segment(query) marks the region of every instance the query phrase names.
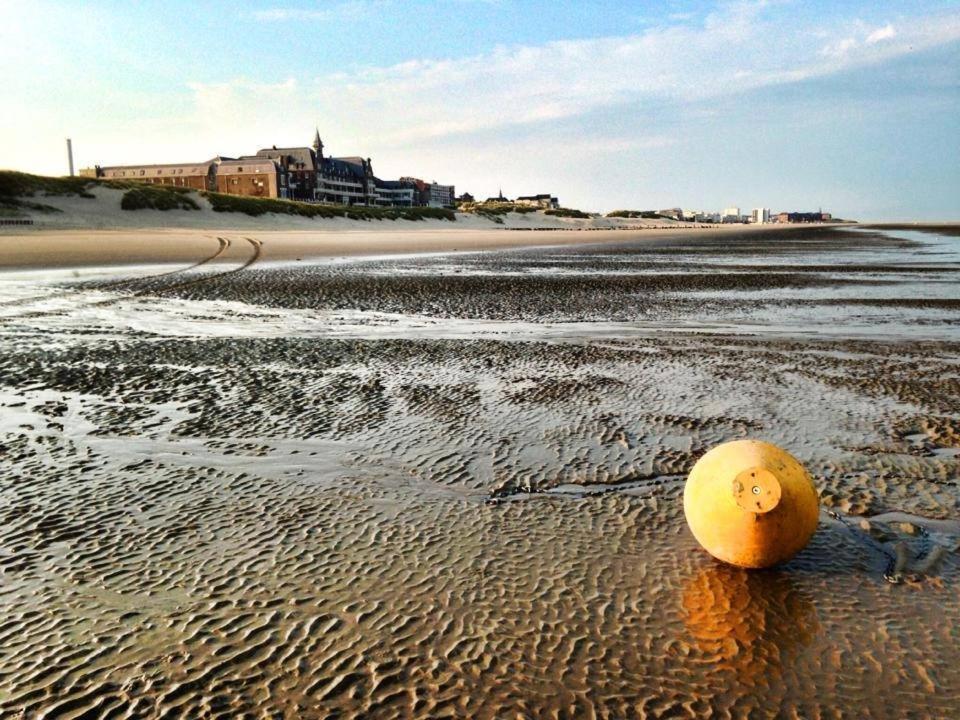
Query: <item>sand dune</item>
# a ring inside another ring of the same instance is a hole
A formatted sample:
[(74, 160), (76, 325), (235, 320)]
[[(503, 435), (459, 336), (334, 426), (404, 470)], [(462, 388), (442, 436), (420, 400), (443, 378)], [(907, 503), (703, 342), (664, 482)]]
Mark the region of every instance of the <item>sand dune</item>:
[[(487, 250), (513, 247), (582, 244), (693, 234), (700, 236), (759, 231), (768, 232), (789, 230), (786, 226), (735, 226), (705, 227), (661, 220), (606, 218), (576, 219), (547, 216), (542, 213), (508, 214), (502, 226), (477, 215), (458, 213), (456, 222), (444, 221), (316, 219), (268, 214), (257, 218), (238, 213), (215, 213), (204, 199), (197, 197), (201, 211), (120, 210), (122, 191), (98, 187), (95, 199), (53, 196), (36, 199), (61, 210), (55, 213), (30, 213), (36, 225), (0, 227), (0, 268), (45, 268), (174, 262), (197, 263), (216, 251), (223, 237), (251, 237), (262, 243), (264, 260), (294, 260), (320, 257)], [(248, 251), (247, 243), (238, 243), (219, 259), (232, 261), (243, 258)]]

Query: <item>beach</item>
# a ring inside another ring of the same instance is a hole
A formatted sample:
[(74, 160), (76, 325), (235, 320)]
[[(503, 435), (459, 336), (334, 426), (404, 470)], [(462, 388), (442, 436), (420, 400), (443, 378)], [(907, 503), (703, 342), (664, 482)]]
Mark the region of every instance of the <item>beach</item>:
[(246, 260), (250, 255), (250, 238), (263, 246), (258, 260), (290, 260), (368, 255), (490, 250), (506, 248), (622, 241), (632, 234), (645, 238), (690, 234), (720, 235), (761, 230), (768, 233), (788, 226), (701, 225), (665, 219), (591, 217), (586, 219), (549, 216), (542, 212), (508, 213), (496, 217), (458, 211), (454, 220), (360, 220), (337, 217), (322, 219), (268, 213), (257, 217), (238, 212), (215, 212), (207, 199), (193, 194), (198, 210), (122, 210), (123, 191), (104, 187), (92, 187), (83, 198), (75, 195), (42, 195), (43, 203), (50, 211), (24, 210), (21, 214), (33, 225), (0, 225), (0, 268), (48, 268)]
[[(528, 229), (504, 229), (489, 225), (479, 228), (448, 223), (379, 222), (321, 221), (314, 230), (269, 230), (231, 227), (229, 219), (222, 226), (205, 229), (174, 229), (146, 227), (112, 229), (22, 230), (13, 226), (0, 233), (0, 268), (33, 269), (162, 263), (192, 263), (210, 259), (222, 261), (247, 260), (251, 254), (250, 237), (263, 245), (262, 260), (292, 261), (319, 258), (474, 251), (536, 246), (575, 245), (623, 240), (628, 237), (655, 238), (685, 235), (692, 233), (714, 236), (744, 233), (743, 226), (724, 226), (694, 230), (684, 227), (635, 230), (623, 229), (558, 230), (534, 226)], [(218, 254), (221, 237), (230, 240), (230, 247)]]
[[(8, 611), (0, 627), (0, 716), (21, 717), (579, 718), (668, 717), (949, 717), (960, 703), (960, 557), (960, 240), (950, 227), (829, 227), (532, 231), (474, 228), (284, 230), (224, 227), (6, 230), (0, 235), (0, 518), (0, 597)], [(810, 545), (786, 565), (758, 573), (723, 566), (700, 549), (683, 521), (682, 485), (694, 462), (715, 444), (747, 436), (775, 442), (804, 462), (820, 494), (821, 521)]]

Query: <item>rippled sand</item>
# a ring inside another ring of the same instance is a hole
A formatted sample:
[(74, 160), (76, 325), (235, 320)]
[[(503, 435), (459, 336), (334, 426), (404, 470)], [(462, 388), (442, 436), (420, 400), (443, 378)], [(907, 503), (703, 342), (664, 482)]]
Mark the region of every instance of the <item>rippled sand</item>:
[[(0, 283), (0, 690), (0, 717), (316, 718), (952, 717), (960, 705), (960, 512), (960, 338), (949, 302), (960, 297), (960, 268), (947, 239), (812, 233), (772, 247), (757, 240), (659, 244), (314, 265), (208, 264), (185, 273), (84, 283)], [(753, 574), (719, 565), (699, 549), (682, 520), (682, 481), (697, 457), (717, 442), (751, 435), (788, 446), (812, 471), (825, 509), (809, 548), (782, 568)]]

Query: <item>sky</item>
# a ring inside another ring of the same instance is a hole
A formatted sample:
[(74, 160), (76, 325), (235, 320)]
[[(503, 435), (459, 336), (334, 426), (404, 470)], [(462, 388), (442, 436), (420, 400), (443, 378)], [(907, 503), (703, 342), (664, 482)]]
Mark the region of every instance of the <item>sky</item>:
[(216, 155), (247, 155), (262, 147), (308, 145), (318, 127), (328, 154), (371, 156), (376, 175), (389, 180), (406, 174), (453, 185), (476, 196), (551, 193), (565, 206), (594, 211), (658, 208), (816, 210), (862, 220), (960, 220), (960, 0), (845, 1), (757, 0), (570, 1), (442, 0), (109, 1), (0, 0), (0, 167), (44, 174), (66, 174), (65, 137), (72, 137), (76, 165), (201, 161)]

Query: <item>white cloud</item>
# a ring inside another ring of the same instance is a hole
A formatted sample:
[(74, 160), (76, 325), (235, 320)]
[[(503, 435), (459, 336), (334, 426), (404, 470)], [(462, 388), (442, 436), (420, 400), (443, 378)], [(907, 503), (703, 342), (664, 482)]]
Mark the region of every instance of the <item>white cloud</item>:
[[(690, 128), (723, 129), (730, 98), (763, 87), (795, 83), (877, 63), (960, 39), (960, 12), (894, 20), (894, 24), (868, 26), (860, 22), (802, 25), (768, 16), (762, 3), (726, 3), (706, 18), (671, 22), (664, 16), (647, 29), (615, 37), (559, 41), (530, 46), (506, 46), (459, 58), (415, 58), (385, 67), (349, 67), (335, 74), (245, 78), (167, 86), (162, 100), (151, 87), (139, 98), (120, 88), (114, 89), (77, 67), (77, 90), (69, 100), (34, 82), (30, 73), (13, 73), (5, 90), (17, 112), (7, 114), (0, 140), (0, 164), (44, 171), (62, 171), (64, 136), (73, 135), (79, 164), (198, 158), (251, 152), (268, 144), (302, 144), (310, 141), (316, 123), (332, 154), (373, 156), (378, 172), (389, 178), (406, 172), (468, 184), (468, 190), (484, 191), (510, 179), (521, 192), (532, 186), (589, 197), (599, 187), (620, 186), (623, 193), (641, 192), (633, 177), (648, 171), (650, 187), (668, 194), (676, 181), (662, 175), (673, 166), (664, 160), (655, 174), (646, 159), (686, 150)], [(36, 55), (26, 39), (45, 29), (40, 17), (35, 25), (0, 25), (0, 61), (65, 64), (55, 50), (72, 42), (73, 28), (47, 52)], [(279, 4), (263, 10), (262, 22), (328, 19), (315, 13), (368, 12), (379, 0), (341, 1), (293, 8)], [(678, 117), (684, 128), (670, 125)]]
[[(245, 13), (246, 16), (262, 22), (312, 21), (331, 21), (360, 18), (382, 10), (386, 6), (396, 5), (398, 0), (345, 0), (337, 3), (323, 2), (318, 1), (315, 7), (270, 7)], [(501, 5), (503, 0), (452, 0), (461, 4)], [(404, 0), (412, 4), (413, 0)]]
[(779, 26), (763, 20), (763, 3), (728, 3), (698, 25), (671, 25), (627, 36), (552, 42), (536, 46), (499, 47), (487, 53), (455, 59), (416, 59), (386, 67), (367, 67), (290, 84), (264, 85), (238, 80), (223, 85), (192, 84), (200, 109), (212, 102), (229, 104), (235, 126), (286, 125), (292, 117), (309, 126), (316, 122), (332, 140), (373, 147), (410, 143), (444, 136), (496, 131), (511, 126), (530, 126), (629, 105), (642, 106), (666, 102), (693, 105), (765, 86), (793, 83), (881, 61), (960, 38), (960, 14), (916, 20), (898, 34), (891, 25), (873, 30), (856, 23), (834, 29), (824, 38), (822, 29)]
[(822, 48), (820, 54), (826, 57), (838, 58), (842, 58), (846, 56), (859, 45), (859, 41), (853, 37), (847, 37), (832, 42)]
[[(897, 32), (893, 25), (889, 23), (883, 27), (871, 29), (857, 22), (854, 27), (854, 34), (840, 39), (834, 39), (821, 49), (820, 54), (824, 56), (838, 58), (845, 57), (858, 47), (875, 45), (882, 42), (891, 40), (897, 37)], [(922, 43), (925, 38), (929, 40), (931, 35), (936, 36), (937, 34), (934, 28), (925, 28), (919, 28), (920, 32), (916, 33)], [(948, 22), (944, 30), (943, 37), (948, 40), (956, 35), (955, 20), (952, 24)], [(913, 49), (910, 43), (900, 43), (900, 51), (905, 49), (908, 51)]]
[(267, 8), (250, 12), (249, 14), (253, 19), (264, 22), (309, 21), (329, 21), (355, 18), (363, 15), (372, 9), (377, 3), (366, 0), (351, 0), (324, 7), (308, 8), (295, 8), (281, 7)]
[(888, 24), (884, 27), (876, 30), (868, 34), (865, 40), (866, 44), (873, 44), (896, 37), (896, 31), (892, 24)]

